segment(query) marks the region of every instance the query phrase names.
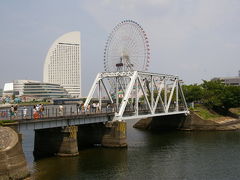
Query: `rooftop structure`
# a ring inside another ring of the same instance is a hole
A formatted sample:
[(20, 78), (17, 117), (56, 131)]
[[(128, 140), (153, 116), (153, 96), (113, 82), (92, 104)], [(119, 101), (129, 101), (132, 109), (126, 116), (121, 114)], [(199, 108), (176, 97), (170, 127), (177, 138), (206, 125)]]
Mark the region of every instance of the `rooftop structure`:
[(239, 71), (239, 75), (238, 73), (239, 76), (231, 77), (218, 77), (211, 79), (214, 80), (220, 80), (225, 84), (227, 85), (240, 86), (240, 69)]
[(15, 94), (14, 91), (13, 87), (13, 83), (5, 83), (4, 86), (3, 92), (3, 96), (10, 96), (14, 94)]
[(70, 32), (65, 34), (60, 37), (53, 43), (48, 52), (45, 60), (43, 72), (43, 82), (50, 83), (59, 84), (65, 88), (72, 97), (81, 97), (81, 65), (80, 36), (80, 32)]
[(6, 83), (4, 87), (3, 94), (4, 96), (8, 96), (15, 95), (22, 97), (26, 97), (45, 98), (52, 98), (69, 97), (69, 95), (65, 89), (61, 86), (57, 84), (47, 83), (43, 83), (39, 81), (25, 80), (14, 80), (13, 83)]

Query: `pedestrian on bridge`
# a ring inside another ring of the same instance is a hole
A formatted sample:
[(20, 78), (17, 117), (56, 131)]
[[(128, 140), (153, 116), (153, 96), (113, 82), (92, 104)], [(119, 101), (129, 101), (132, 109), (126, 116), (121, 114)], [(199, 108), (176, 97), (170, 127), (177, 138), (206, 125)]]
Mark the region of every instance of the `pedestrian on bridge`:
[(18, 109), (18, 105), (15, 105), (14, 108), (14, 116), (17, 117)]
[(106, 107), (106, 112), (112, 111), (110, 109), (110, 107), (111, 107), (109, 102)]
[(43, 118), (44, 107), (43, 104), (40, 104), (39, 107), (39, 114), (40, 118)]
[(35, 119), (39, 119), (39, 113), (38, 109), (36, 105), (34, 105), (33, 108), (33, 118)]
[(96, 112), (97, 104), (94, 102), (93, 101), (92, 107), (93, 108), (91, 108), (93, 112)]
[(81, 113), (82, 109), (82, 103), (77, 103), (76, 107), (77, 109), (77, 113)]
[(96, 112), (102, 111), (101, 110), (101, 108), (99, 102), (96, 104)]
[(26, 119), (27, 115), (27, 109), (24, 105), (23, 112), (23, 118)]
[(62, 116), (63, 116), (64, 112), (64, 108), (63, 105), (60, 105), (59, 108), (59, 115)]
[(13, 119), (14, 117), (14, 109), (13, 104), (10, 108), (9, 112), (10, 116), (10, 119)]

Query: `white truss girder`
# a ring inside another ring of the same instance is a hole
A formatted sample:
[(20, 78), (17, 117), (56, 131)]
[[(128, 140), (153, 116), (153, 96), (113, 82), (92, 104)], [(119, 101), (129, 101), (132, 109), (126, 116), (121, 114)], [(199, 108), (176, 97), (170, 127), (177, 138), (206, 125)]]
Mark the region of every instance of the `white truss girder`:
[[(115, 110), (115, 120), (123, 120), (167, 115), (188, 113), (188, 109), (178, 76), (169, 75), (146, 72), (134, 71), (129, 71), (125, 72), (108, 72), (98, 73), (98, 74), (91, 88), (87, 98), (84, 104), (85, 109), (87, 108), (90, 102), (93, 98), (94, 93), (98, 88), (98, 100), (101, 107), (102, 104), (102, 89), (104, 91), (111, 104), (114, 104)], [(110, 90), (112, 89), (105, 84), (104, 80), (108, 82), (111, 78), (115, 78), (116, 86), (115, 88), (116, 90), (114, 95), (115, 99), (113, 99)], [(126, 107), (131, 104), (134, 107), (130, 113), (126, 113)], [(125, 90), (121, 83), (122, 77), (127, 84)], [(123, 92), (123, 97), (119, 98), (119, 91)], [(139, 106), (145, 106), (144, 112)]]

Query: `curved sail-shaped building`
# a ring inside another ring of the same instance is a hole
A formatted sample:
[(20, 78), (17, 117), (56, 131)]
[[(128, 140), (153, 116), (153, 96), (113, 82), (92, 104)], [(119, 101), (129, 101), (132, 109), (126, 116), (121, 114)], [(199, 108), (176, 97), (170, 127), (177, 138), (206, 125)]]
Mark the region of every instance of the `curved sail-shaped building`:
[(45, 60), (43, 74), (43, 81), (47, 83), (51, 83), (58, 84), (64, 87), (72, 97), (81, 97), (81, 51), (80, 36), (80, 32), (75, 31), (71, 32), (65, 34), (60, 37), (53, 43), (48, 52)]

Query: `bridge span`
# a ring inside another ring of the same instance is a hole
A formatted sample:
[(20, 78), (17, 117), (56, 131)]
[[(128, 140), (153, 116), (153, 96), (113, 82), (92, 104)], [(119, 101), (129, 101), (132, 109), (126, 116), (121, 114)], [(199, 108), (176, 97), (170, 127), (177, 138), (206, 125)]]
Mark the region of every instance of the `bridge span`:
[(68, 108), (64, 107), (59, 113), (59, 107), (54, 107), (46, 108), (44, 114), (40, 117), (35, 117), (32, 109), (29, 116), (25, 117), (20, 113), (20, 117), (14, 117), (15, 123), (19, 130), (26, 129), (35, 129), (35, 135), (34, 152), (37, 154), (54, 154), (68, 156), (77, 155), (79, 146), (84, 141), (89, 141), (93, 144), (100, 144), (106, 147), (127, 147), (127, 140), (126, 121), (133, 119), (140, 119), (154, 117), (164, 117), (178, 115), (184, 115), (188, 114), (188, 109), (181, 86), (181, 81), (177, 76), (145, 72), (133, 71), (125, 72), (106, 72), (98, 74), (81, 109), (77, 109), (72, 107)]
[[(84, 104), (86, 110), (89, 104), (94, 98), (98, 100), (101, 108), (102, 104), (102, 99), (108, 99), (110, 103), (115, 105), (116, 112), (113, 120), (120, 120), (139, 119), (151, 117), (164, 116), (179, 114), (185, 114), (189, 113), (187, 105), (182, 89), (181, 85), (182, 81), (177, 76), (162, 74), (146, 72), (134, 71), (128, 71), (124, 72), (104, 72), (97, 75), (86, 100)], [(134, 113), (130, 114), (125, 112), (129, 106), (133, 108)]]

